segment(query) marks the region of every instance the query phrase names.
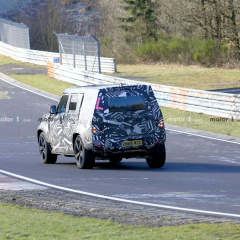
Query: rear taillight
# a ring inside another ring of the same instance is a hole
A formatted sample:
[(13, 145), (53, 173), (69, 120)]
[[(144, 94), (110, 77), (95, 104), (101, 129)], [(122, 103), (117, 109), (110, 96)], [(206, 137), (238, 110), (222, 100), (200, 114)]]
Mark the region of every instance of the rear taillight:
[(160, 123), (160, 127), (163, 128), (164, 128), (164, 121), (163, 120), (158, 123)]
[(159, 126), (160, 128), (164, 128), (164, 121), (162, 119), (161, 121), (157, 121), (155, 122), (155, 126)]
[(96, 134), (98, 132), (102, 132), (103, 131), (103, 127), (96, 128), (98, 127), (94, 126), (93, 129), (93, 133)]

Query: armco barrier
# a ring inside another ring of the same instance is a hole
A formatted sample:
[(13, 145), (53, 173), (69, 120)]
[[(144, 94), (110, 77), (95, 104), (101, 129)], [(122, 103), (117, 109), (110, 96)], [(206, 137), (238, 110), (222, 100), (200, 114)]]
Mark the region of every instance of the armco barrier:
[[(7, 56), (19, 61), (37, 64), (40, 65), (47, 65), (48, 62), (52, 62), (54, 58), (59, 58), (60, 54), (58, 53), (41, 51), (26, 49), (14, 47), (4, 43), (0, 41), (0, 54), (3, 55)], [(101, 66), (102, 72), (111, 73), (116, 72), (116, 62), (114, 58), (107, 58), (101, 57)], [(98, 66), (96, 65), (92, 56), (87, 56), (88, 66), (89, 70), (98, 72)], [(75, 66), (79, 68), (80, 70), (85, 68), (83, 67), (85, 66)], [(67, 64), (67, 60), (66, 62), (63, 62), (63, 64)], [(81, 55), (76, 57), (81, 58)], [(70, 60), (71, 56), (69, 56), (69, 62)]]
[[(174, 87), (156, 84), (151, 84), (160, 105), (162, 106), (169, 107), (192, 112), (204, 113), (204, 114), (227, 118), (231, 118), (235, 119), (240, 120), (240, 96), (238, 95), (197, 90)], [(140, 82), (117, 77), (100, 74), (92, 72), (84, 71), (80, 72), (79, 70), (73, 68), (69, 68), (62, 65), (58, 64), (49, 63), (48, 68), (48, 75), (57, 79), (71, 83), (81, 86), (84, 86), (96, 84), (138, 84), (144, 82)], [(143, 84), (149, 84), (148, 82)]]

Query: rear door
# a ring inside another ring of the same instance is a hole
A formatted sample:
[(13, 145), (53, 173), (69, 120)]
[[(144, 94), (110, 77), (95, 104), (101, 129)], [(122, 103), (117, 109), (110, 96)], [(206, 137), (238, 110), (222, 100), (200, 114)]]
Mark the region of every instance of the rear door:
[(106, 94), (105, 99), (105, 110), (109, 114), (105, 114), (105, 121), (106, 125), (105, 132), (105, 138), (127, 137), (131, 137), (135, 138), (140, 135), (150, 134), (154, 132), (153, 120), (153, 116), (151, 110), (149, 110), (148, 98), (144, 94), (128, 91), (123, 92), (119, 92), (114, 94)]

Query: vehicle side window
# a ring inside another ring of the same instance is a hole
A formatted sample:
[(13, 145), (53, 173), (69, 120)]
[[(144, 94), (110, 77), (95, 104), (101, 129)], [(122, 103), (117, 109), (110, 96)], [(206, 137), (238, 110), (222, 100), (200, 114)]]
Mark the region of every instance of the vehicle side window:
[(73, 102), (71, 101), (69, 105), (69, 111), (75, 111), (77, 106), (77, 102)]
[(76, 111), (81, 108), (82, 101), (83, 95), (84, 94), (74, 94), (73, 96), (72, 94), (70, 101), (68, 110), (70, 111), (68, 112), (72, 112)]
[(66, 95), (63, 95), (58, 105), (57, 109), (57, 113), (64, 113), (66, 110), (67, 103), (68, 101), (68, 97), (70, 96)]

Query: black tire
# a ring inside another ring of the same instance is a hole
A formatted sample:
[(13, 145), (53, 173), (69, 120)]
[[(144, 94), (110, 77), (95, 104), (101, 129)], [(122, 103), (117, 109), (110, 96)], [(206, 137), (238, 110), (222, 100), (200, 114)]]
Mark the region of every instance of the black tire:
[(50, 144), (47, 142), (43, 132), (42, 132), (39, 137), (39, 149), (41, 157), (42, 162), (45, 164), (52, 164), (56, 163), (57, 159), (57, 155), (51, 153)]
[(83, 145), (80, 136), (77, 136), (74, 143), (74, 153), (76, 161), (76, 163), (79, 169), (92, 169), (94, 166), (95, 162), (95, 158), (94, 154), (89, 151), (86, 150)]
[(166, 151), (165, 146), (166, 145), (162, 144), (154, 148), (152, 154), (152, 158), (150, 158), (146, 159), (147, 163), (148, 164), (150, 168), (160, 168), (164, 166), (166, 158)]
[(122, 158), (118, 157), (111, 157), (110, 159), (109, 157), (109, 162), (112, 163), (118, 163), (122, 161)]

